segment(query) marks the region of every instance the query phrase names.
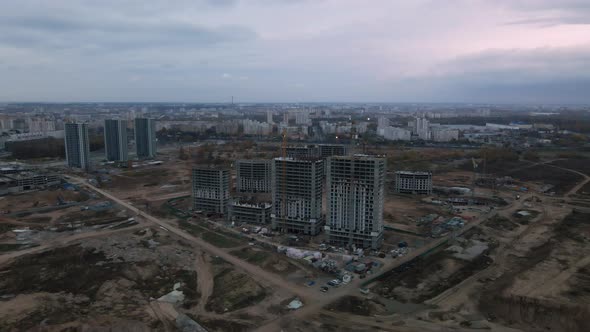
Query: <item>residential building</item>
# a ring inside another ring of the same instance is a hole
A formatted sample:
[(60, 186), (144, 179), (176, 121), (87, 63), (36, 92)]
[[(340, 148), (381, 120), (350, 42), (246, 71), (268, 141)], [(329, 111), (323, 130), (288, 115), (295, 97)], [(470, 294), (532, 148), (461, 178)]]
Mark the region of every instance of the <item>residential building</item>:
[(386, 168), (386, 159), (382, 157), (363, 155), (355, 155), (351, 156), (335, 156), (327, 159), (327, 210), (325, 231), (331, 244), (346, 247), (355, 246), (355, 247), (376, 249), (380, 247), (383, 239), (383, 219), (384, 187)]
[(192, 185), (193, 207), (194, 211), (200, 211), (221, 214), (226, 214), (230, 195), (230, 171), (227, 169), (205, 166), (192, 168)]
[(295, 145), (293, 146), (286, 146), (286, 156), (290, 158), (298, 159), (313, 158), (319, 158), (319, 148), (315, 145)]
[(395, 186), (394, 188), (396, 193), (409, 194), (423, 194), (428, 195), (432, 194), (432, 174), (433, 173), (429, 172), (396, 171), (395, 174)]
[(272, 173), (272, 160), (237, 160), (235, 164), (236, 170), (236, 191), (242, 193), (271, 193)]
[(450, 129), (442, 127), (433, 127), (431, 131), (431, 137), (433, 141), (438, 142), (450, 142), (454, 140), (458, 140), (459, 138), (459, 131), (454, 129)]
[(89, 149), (88, 126), (86, 123), (65, 123), (65, 146), (66, 158), (68, 167), (84, 169), (85, 170), (89, 170), (90, 166), (90, 153)]
[(389, 140), (393, 140), (410, 141), (411, 139), (411, 131), (408, 130), (403, 128), (402, 128), (390, 126), (386, 127), (378, 128), (378, 132), (384, 139)]
[(5, 173), (0, 176), (0, 195), (3, 195), (11, 193), (16, 193), (36, 189), (43, 189), (52, 186), (56, 186), (61, 183), (61, 179), (55, 174), (42, 174), (26, 170), (15, 173)]
[(242, 126), (244, 135), (268, 135), (272, 132), (272, 127), (269, 123), (256, 121), (255, 120), (245, 119), (246, 120), (242, 120)]
[(429, 121), (427, 118), (423, 117), (417, 117), (415, 120), (415, 128), (414, 132), (420, 139), (425, 140), (430, 140), (430, 134)]
[(105, 154), (105, 158), (109, 161), (117, 161), (124, 162), (128, 160), (127, 124), (127, 120), (118, 120), (106, 119), (104, 125)]
[(256, 204), (244, 203), (238, 201), (230, 202), (229, 208), (229, 212), (230, 220), (237, 223), (257, 224), (262, 225), (266, 225), (271, 223), (271, 215), (272, 205), (269, 203), (260, 203)]
[(311, 235), (318, 235), (324, 222), (322, 212), (323, 168), (324, 164), (321, 159), (297, 159), (280, 157), (273, 160), (272, 192), (273, 206), (273, 212), (271, 216), (273, 229), (282, 232)]
[(329, 157), (332, 156), (344, 156), (348, 154), (348, 147), (347, 145), (339, 144), (319, 144), (317, 146), (319, 150), (319, 154), (320, 158), (324, 159)]
[(155, 158), (156, 154), (156, 139), (155, 120), (147, 118), (136, 118), (134, 122), (135, 122), (135, 140), (137, 157), (140, 159), (145, 158)]
[(308, 111), (303, 110), (295, 113), (295, 123), (298, 125), (307, 125), (311, 124), (311, 122)]

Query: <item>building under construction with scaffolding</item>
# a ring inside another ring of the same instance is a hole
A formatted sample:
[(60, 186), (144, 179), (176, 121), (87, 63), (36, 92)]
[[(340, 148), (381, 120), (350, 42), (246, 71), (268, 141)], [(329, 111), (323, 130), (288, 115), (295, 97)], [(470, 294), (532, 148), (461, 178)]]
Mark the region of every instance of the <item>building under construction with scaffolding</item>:
[(384, 157), (363, 155), (355, 155), (351, 156), (335, 156), (327, 159), (327, 210), (325, 231), (331, 244), (346, 247), (367, 248), (376, 249), (380, 247), (383, 239), (383, 221), (384, 187), (386, 168), (386, 161)]
[(317, 235), (324, 224), (322, 213), (322, 197), (324, 174), (323, 168), (324, 164), (322, 160), (317, 158), (303, 159), (297, 159), (286, 157), (273, 159), (272, 176), (272, 188), (273, 210), (271, 216), (273, 229), (280, 232), (310, 235)]

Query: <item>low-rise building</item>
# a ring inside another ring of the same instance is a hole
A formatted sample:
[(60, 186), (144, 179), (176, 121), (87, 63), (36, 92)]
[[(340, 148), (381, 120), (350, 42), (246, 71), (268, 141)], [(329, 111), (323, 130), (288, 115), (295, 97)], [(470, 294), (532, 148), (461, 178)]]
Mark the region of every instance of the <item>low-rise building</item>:
[(256, 224), (265, 225), (271, 223), (271, 215), (272, 205), (269, 203), (260, 203), (256, 204), (250, 203), (243, 203), (238, 201), (230, 202), (228, 213), (231, 221), (238, 223)]
[(36, 189), (40, 189), (60, 184), (61, 180), (57, 174), (41, 174), (30, 171), (23, 171), (16, 173), (8, 173), (0, 175), (0, 195), (3, 195), (11, 193), (16, 193)]
[(432, 174), (433, 173), (429, 172), (396, 171), (395, 174), (395, 192), (405, 194), (423, 194), (428, 195), (432, 194)]

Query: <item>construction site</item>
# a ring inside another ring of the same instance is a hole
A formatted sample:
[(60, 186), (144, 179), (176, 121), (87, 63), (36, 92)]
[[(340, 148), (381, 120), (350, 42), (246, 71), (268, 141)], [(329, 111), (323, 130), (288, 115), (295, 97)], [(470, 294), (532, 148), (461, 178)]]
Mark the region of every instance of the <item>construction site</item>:
[[(523, 161), (507, 169), (490, 163), (483, 172), (484, 159), (471, 157), (469, 151), (377, 150), (364, 152), (388, 156), (383, 207), (383, 239), (380, 248), (360, 250), (331, 244), (327, 234), (295, 234), (273, 230), (271, 219), (240, 219), (195, 210), (191, 178), (194, 167), (215, 161), (229, 170), (229, 191), (249, 204), (261, 204), (270, 198), (268, 192), (236, 192), (236, 170), (231, 163), (237, 159), (281, 157), (281, 143), (241, 146), (231, 144), (163, 152), (158, 155), (159, 162), (128, 168), (105, 165), (101, 171), (83, 178), (74, 173), (64, 175), (62, 183), (51, 188), (0, 197), (0, 249), (0, 330), (28, 330), (40, 327), (53, 331), (118, 327), (126, 330), (259, 331), (431, 331), (488, 329), (494, 331), (535, 331), (539, 330), (584, 331), (589, 307), (590, 201), (585, 191), (590, 180), (583, 163), (550, 155), (538, 162)], [(432, 194), (398, 193), (393, 183), (396, 170), (417, 170), (432, 172)], [(494, 178), (493, 186), (488, 185), (482, 178)]]

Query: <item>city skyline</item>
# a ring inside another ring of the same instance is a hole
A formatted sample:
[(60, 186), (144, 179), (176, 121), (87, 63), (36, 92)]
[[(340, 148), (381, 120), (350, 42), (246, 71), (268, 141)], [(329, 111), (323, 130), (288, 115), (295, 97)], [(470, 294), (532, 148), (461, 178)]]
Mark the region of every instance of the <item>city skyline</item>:
[(161, 1), (120, 3), (109, 1), (92, 4), (64, 1), (36, 4), (0, 4), (0, 45), (0, 101), (19, 101), (72, 102), (84, 101), (121, 102), (141, 101), (154, 102), (229, 102), (232, 96), (240, 102), (452, 102), (589, 104), (590, 75), (588, 63), (590, 48), (589, 6), (581, 1), (458, 1), (442, 6), (430, 1), (375, 1), (371, 7), (359, 1), (235, 1), (159, 2)]

